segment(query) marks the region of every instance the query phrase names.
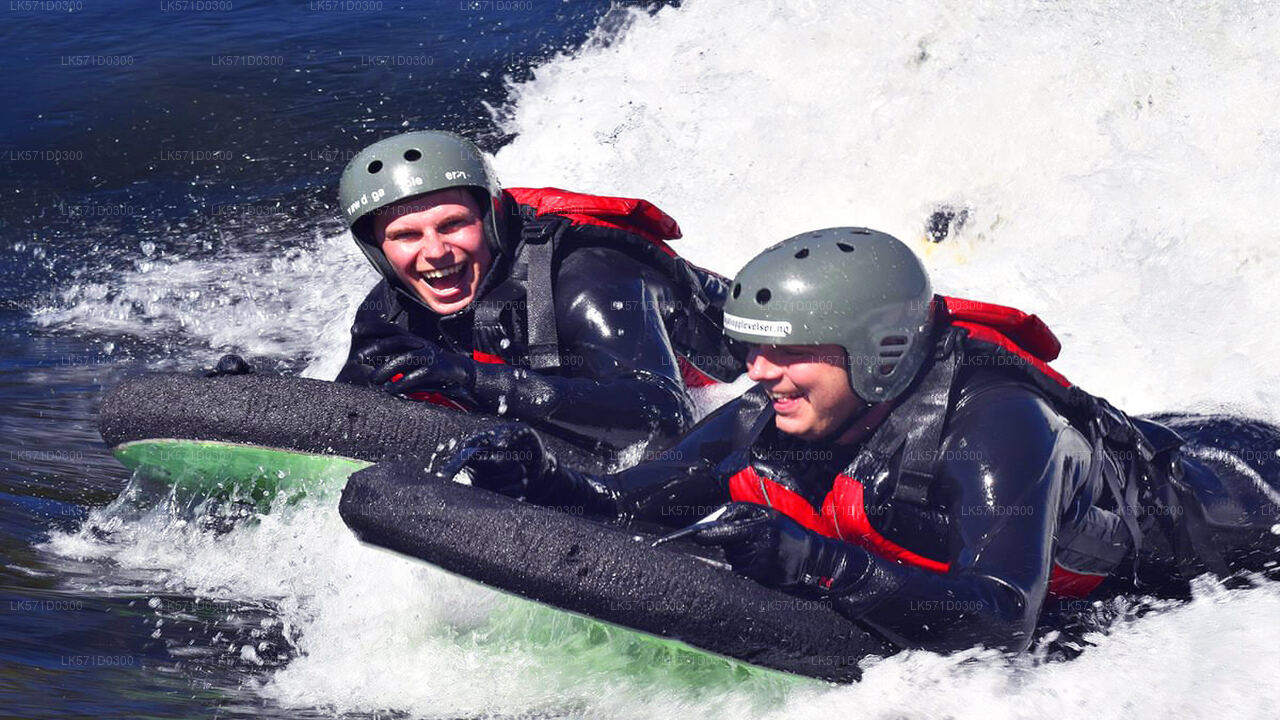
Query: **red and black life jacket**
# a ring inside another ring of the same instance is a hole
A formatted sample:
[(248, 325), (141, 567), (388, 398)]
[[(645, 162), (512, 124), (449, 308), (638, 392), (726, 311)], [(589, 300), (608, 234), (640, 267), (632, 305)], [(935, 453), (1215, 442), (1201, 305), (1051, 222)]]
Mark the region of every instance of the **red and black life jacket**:
[[(728, 281), (722, 276), (687, 262), (667, 242), (682, 237), (676, 220), (646, 200), (585, 194), (551, 188), (509, 188), (505, 191), (521, 222), (520, 239), (514, 249), (511, 277), (476, 302), (473, 347), (488, 347), (486, 335), (513, 328), (500, 317), (503, 310), (516, 306), (525, 308), (520, 343), (527, 351), (527, 362), (532, 369), (555, 368), (562, 362), (555, 319), (554, 259), (565, 243), (577, 246), (595, 245), (615, 248), (653, 267), (670, 280), (679, 299), (682, 316), (668, 329), (686, 387), (699, 387), (735, 379), (744, 370), (723, 343), (721, 306)], [(475, 359), (485, 362), (503, 361), (495, 347), (489, 352), (476, 352)]]
[[(507, 364), (503, 348), (527, 348), (527, 357), (517, 358), (535, 370), (558, 367), (561, 357), (555, 316), (554, 261), (563, 244), (604, 246), (621, 250), (651, 266), (669, 279), (680, 300), (682, 317), (668, 329), (685, 387), (701, 387), (731, 381), (745, 370), (727, 349), (722, 338), (721, 290), (728, 287), (725, 277), (687, 262), (667, 242), (682, 237), (678, 222), (647, 200), (585, 194), (549, 187), (545, 188), (507, 188), (505, 201), (520, 224), (519, 238), (511, 252), (514, 258), (509, 277), (474, 302), (472, 356), (477, 362)], [(439, 392), (417, 392), (409, 397), (464, 411), (471, 409)], [(509, 316), (519, 308), (524, 312), (515, 321)]]
[[(957, 382), (956, 371), (961, 363), (990, 365), (1019, 373), (1044, 393), (1060, 413), (1094, 442), (1096, 464), (1101, 462), (1107, 445), (1149, 461), (1153, 454), (1150, 445), (1125, 416), (1101, 399), (1084, 392), (1047, 364), (1061, 352), (1060, 341), (1039, 318), (1009, 307), (963, 299), (938, 296), (938, 322), (946, 326), (934, 363), (873, 435), (845, 471), (839, 474), (818, 510), (805, 497), (761, 475), (750, 464), (732, 477), (729, 484), (731, 500), (771, 506), (810, 530), (859, 545), (879, 556), (934, 572), (950, 572), (946, 559), (926, 557), (883, 536), (873, 525), (864, 496), (865, 486), (857, 477), (870, 477), (894, 457), (900, 458), (890, 500), (924, 506), (935, 478), (934, 469), (943, 437), (943, 428)], [(1050, 593), (1060, 597), (1082, 597), (1091, 593), (1130, 550), (1119, 546), (1100, 568), (1071, 568), (1062, 564), (1063, 552), (1057, 552), (1050, 582)], [(1137, 478), (1130, 477), (1125, 487), (1109, 487), (1136, 546), (1142, 537), (1135, 518)], [(1059, 549), (1065, 551), (1073, 538), (1058, 537)]]

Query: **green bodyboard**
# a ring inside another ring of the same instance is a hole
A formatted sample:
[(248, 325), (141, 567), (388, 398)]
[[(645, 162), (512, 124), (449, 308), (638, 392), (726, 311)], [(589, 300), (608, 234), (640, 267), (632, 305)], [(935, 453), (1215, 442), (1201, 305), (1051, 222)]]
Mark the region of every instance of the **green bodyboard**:
[(369, 466), (369, 462), (336, 455), (327, 455), (229, 442), (176, 439), (151, 439), (122, 443), (114, 448), (115, 457), (129, 470), (170, 486), (178, 493), (218, 498), (235, 497), (268, 504), (282, 494), (292, 501), (305, 496), (326, 497), (340, 492), (349, 476), (356, 471)]

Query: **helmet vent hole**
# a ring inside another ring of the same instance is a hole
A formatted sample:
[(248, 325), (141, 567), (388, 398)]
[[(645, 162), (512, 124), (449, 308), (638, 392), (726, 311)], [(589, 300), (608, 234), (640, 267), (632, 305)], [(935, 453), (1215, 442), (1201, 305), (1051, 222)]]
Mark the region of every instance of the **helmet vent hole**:
[(758, 304), (763, 305), (767, 304), (771, 298), (771, 292), (767, 288), (763, 288), (756, 293), (756, 300)]
[(422, 153), (417, 149), (410, 149), (405, 151), (403, 156), (406, 161), (414, 162), (422, 158)]
[(837, 242), (836, 244), (839, 249), (843, 252), (848, 253), (854, 252), (855, 248), (851, 245), (847, 243), (843, 242)]
[(742, 289), (740, 283), (735, 283), (735, 284), (732, 290), (732, 297), (735, 299), (739, 298)]
[(896, 364), (881, 364), (878, 369), (880, 375), (885, 376), (889, 375), (893, 372), (896, 367)]
[(906, 351), (908, 343), (908, 339), (904, 336), (889, 336), (880, 340), (878, 350), (879, 358), (885, 363), (880, 366), (882, 375), (884, 370), (887, 366), (890, 372), (896, 365), (897, 361), (903, 357)]
[(379, 160), (375, 160), (370, 162), (367, 169), (370, 174), (375, 174), (379, 172), (383, 167), (383, 163)]
[(795, 259), (803, 259), (809, 256), (809, 248), (803, 248), (794, 254)]

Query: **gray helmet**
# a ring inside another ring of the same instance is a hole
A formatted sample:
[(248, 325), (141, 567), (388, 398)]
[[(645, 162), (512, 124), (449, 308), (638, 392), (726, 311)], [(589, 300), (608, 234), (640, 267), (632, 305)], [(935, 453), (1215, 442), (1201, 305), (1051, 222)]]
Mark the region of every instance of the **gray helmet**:
[(343, 171), (339, 185), (339, 199), (347, 224), (361, 249), (378, 270), (397, 288), (401, 285), (374, 238), (373, 213), (377, 210), (403, 200), (450, 188), (460, 187), (474, 189), (482, 213), (486, 239), (495, 255), (503, 250), (504, 224), (503, 192), (487, 158), (477, 146), (462, 136), (442, 131), (417, 131), (386, 138), (367, 147), (354, 157)]
[(867, 402), (883, 402), (903, 394), (932, 351), (933, 294), (928, 276), (919, 259), (904, 243), (887, 234), (863, 228), (841, 227), (806, 232), (772, 246), (748, 262), (737, 274), (724, 309), (725, 333), (733, 339), (754, 344), (787, 345), (836, 344), (846, 350), (850, 385)]

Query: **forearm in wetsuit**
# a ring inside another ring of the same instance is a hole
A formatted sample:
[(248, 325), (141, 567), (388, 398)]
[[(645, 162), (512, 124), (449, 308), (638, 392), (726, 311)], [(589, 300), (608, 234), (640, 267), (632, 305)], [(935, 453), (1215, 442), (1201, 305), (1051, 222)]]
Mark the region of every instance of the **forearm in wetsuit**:
[(550, 473), (530, 485), (528, 499), (538, 504), (565, 507), (583, 507), (586, 514), (609, 518), (618, 517), (680, 528), (729, 500), (724, 470), (719, 467), (730, 455), (744, 451), (768, 403), (767, 398), (758, 387), (714, 411), (686, 433), (676, 445), (654, 453), (653, 458), (623, 471), (599, 476), (578, 472), (552, 461)]
[(843, 576), (832, 580), (831, 597), (836, 610), (876, 630), (899, 645), (947, 652), (977, 645), (1019, 651), (1027, 649), (1047, 590), (1065, 475), (1087, 472), (1091, 455), (1089, 444), (1032, 391), (1016, 385), (997, 385), (965, 398), (958, 406), (942, 447), (939, 477), (950, 496), (949, 514), (957, 547), (950, 557), (950, 572), (943, 574), (890, 561), (852, 547)]
[(673, 306), (674, 298), (668, 282), (651, 269), (619, 251), (595, 246), (572, 251), (560, 265), (555, 292), (557, 327), (562, 353), (561, 374), (540, 373), (504, 365), (475, 363), (473, 395), (483, 411), (529, 421), (558, 434), (603, 441), (616, 448), (660, 438), (676, 438), (691, 420), (691, 409), (663, 319), (663, 310)]

